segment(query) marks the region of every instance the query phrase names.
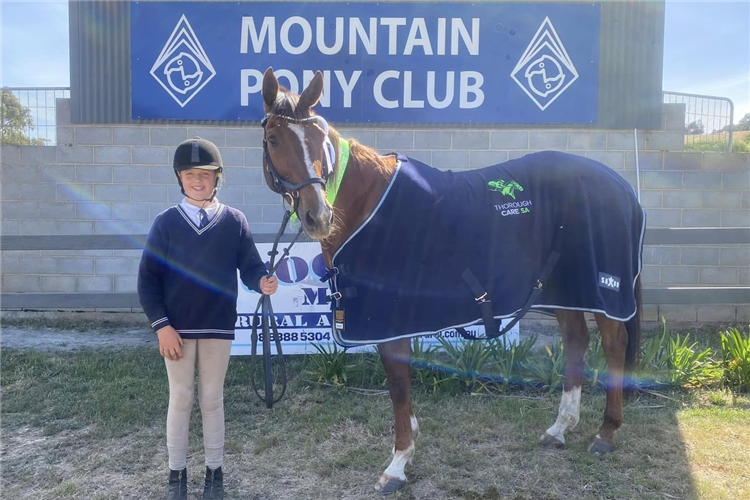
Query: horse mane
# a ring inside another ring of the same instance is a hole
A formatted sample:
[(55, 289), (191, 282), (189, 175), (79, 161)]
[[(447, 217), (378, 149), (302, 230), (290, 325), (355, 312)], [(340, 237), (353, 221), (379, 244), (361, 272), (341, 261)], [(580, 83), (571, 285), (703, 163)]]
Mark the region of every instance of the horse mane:
[[(375, 149), (361, 143), (357, 140), (352, 138), (353, 139), (349, 139), (350, 151), (350, 163), (352, 157), (358, 165), (369, 165), (377, 171), (381, 175), (386, 178), (390, 178), (394, 170), (393, 168), (389, 167), (387, 162), (384, 161), (384, 157)], [(393, 164), (395, 167), (395, 162)]]

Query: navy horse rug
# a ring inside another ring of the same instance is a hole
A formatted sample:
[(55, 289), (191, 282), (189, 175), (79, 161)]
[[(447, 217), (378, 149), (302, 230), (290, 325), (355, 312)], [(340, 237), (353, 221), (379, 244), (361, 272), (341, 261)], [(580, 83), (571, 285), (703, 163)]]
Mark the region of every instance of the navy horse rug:
[[(614, 320), (627, 321), (636, 313), (635, 282), (640, 272), (645, 216), (632, 187), (614, 171), (594, 160), (558, 152), (542, 152), (481, 169), (459, 172), (438, 170), (408, 157), (398, 155), (399, 165), (377, 208), (365, 223), (342, 245), (333, 257), (332, 302), (335, 341), (345, 346), (378, 343), (399, 338), (431, 334), (449, 328), (472, 325), (483, 321), (478, 303), (490, 299), (492, 318), (509, 318), (519, 314), (529, 302), (531, 309), (570, 309), (601, 313)], [(546, 276), (543, 287), (537, 287), (540, 276)], [(532, 296), (535, 286), (542, 290)], [(560, 256), (551, 264), (551, 255)]]

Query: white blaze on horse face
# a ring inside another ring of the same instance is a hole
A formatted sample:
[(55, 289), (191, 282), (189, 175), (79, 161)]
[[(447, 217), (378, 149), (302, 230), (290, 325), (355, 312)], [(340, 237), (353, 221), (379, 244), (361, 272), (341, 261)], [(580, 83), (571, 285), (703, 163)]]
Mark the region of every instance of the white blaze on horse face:
[[(415, 449), (414, 442), (412, 442), (407, 449), (400, 451), (395, 451), (391, 462), (382, 475), (399, 479), (403, 481), (407, 480), (404, 470), (406, 465), (412, 461)], [(381, 477), (381, 481), (383, 481), (383, 477)]]
[(546, 434), (560, 441), (561, 443), (565, 443), (564, 434), (568, 428), (573, 428), (578, 424), (580, 413), (580, 408), (581, 386), (575, 386), (569, 391), (564, 391), (560, 403), (558, 416), (555, 424), (546, 431)]
[(293, 123), (289, 123), (288, 126), (297, 136), (300, 141), (303, 153), (304, 158), (304, 162), (310, 178), (318, 177), (317, 173), (316, 173), (310, 157), (309, 151), (306, 144), (305, 137), (305, 130), (303, 125)]

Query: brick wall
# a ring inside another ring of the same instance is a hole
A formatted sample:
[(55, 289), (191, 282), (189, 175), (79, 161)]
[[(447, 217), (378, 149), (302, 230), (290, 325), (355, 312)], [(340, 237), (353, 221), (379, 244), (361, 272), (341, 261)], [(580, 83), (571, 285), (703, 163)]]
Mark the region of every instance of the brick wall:
[[(1, 229), (3, 235), (146, 234), (155, 215), (183, 199), (171, 168), (171, 158), (176, 144), (197, 134), (218, 144), (226, 166), (226, 182), (219, 199), (243, 211), (255, 233), (276, 233), (282, 213), (279, 197), (266, 187), (262, 175), (261, 129), (257, 124), (249, 127), (127, 126), (91, 126), (70, 124), (68, 100), (58, 100), (58, 147), (2, 147), (0, 182), (2, 205)], [(750, 154), (684, 153), (682, 133), (668, 128), (674, 108), (665, 112), (666, 131), (640, 131), (638, 140), (642, 204), (647, 210), (649, 227), (750, 227)], [(522, 156), (530, 152), (547, 149), (562, 150), (595, 159), (615, 169), (634, 186), (636, 182), (633, 132), (590, 130), (403, 130), (342, 127), (339, 132), (385, 152), (396, 150), (443, 169), (476, 168)], [(90, 251), (2, 251), (2, 292), (133, 292), (140, 250), (94, 250)], [(750, 251), (747, 245), (651, 246), (644, 250), (643, 282), (646, 286), (700, 285), (750, 285)], [(683, 320), (750, 320), (747, 307), (723, 306), (676, 306), (650, 310), (649, 315), (665, 314)]]

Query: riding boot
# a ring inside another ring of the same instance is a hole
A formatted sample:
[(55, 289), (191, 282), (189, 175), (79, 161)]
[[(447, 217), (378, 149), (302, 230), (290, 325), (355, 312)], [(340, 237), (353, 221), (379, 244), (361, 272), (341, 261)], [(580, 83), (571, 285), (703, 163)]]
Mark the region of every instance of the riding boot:
[(185, 467), (181, 470), (170, 470), (169, 480), (166, 498), (168, 500), (187, 500), (187, 471)]
[(206, 467), (206, 475), (203, 495), (202, 500), (223, 500), (223, 478), (222, 467), (212, 470), (208, 467)]

